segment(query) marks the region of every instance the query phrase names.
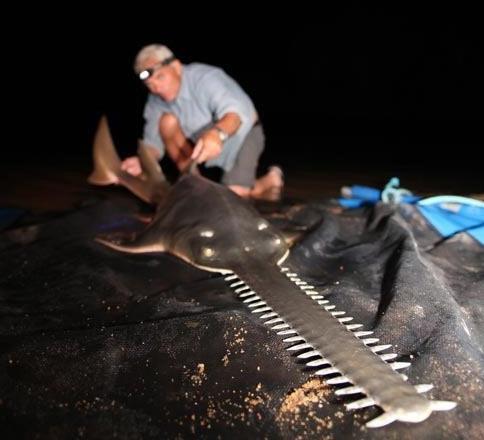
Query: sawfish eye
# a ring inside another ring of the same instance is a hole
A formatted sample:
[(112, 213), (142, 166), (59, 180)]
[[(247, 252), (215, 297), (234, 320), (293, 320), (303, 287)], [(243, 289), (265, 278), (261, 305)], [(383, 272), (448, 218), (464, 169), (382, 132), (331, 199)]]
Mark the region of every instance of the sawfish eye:
[(202, 253), (204, 257), (212, 257), (215, 253), (215, 251), (211, 248), (207, 247), (203, 247), (202, 249)]

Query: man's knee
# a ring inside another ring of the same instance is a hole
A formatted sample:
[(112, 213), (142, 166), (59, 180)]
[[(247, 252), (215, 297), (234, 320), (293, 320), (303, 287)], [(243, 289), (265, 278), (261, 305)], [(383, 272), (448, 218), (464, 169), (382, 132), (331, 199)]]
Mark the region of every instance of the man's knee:
[(165, 113), (160, 117), (159, 124), (159, 128), (162, 135), (169, 135), (179, 128), (179, 122), (177, 117), (172, 113)]

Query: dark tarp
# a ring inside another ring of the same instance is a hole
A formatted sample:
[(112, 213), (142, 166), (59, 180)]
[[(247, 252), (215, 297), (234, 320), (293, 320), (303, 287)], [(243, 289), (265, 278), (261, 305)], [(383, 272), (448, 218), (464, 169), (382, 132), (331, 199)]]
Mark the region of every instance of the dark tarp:
[(464, 233), (443, 242), (411, 205), (394, 209), (383, 205), (343, 213), (329, 203), (282, 206), (275, 212), (262, 209), (271, 221), (282, 229), (303, 234), (294, 246), (287, 264), (366, 329), (374, 329), (382, 343), (393, 343), (402, 360), (413, 361), (407, 372), (410, 383), (432, 383), (436, 387), (427, 394), (434, 398), (459, 402), (453, 411), (433, 413), (424, 423), (412, 424), (397, 422), (383, 428), (369, 430), (363, 423), (381, 412), (374, 407), (348, 413), (342, 402), (354, 400), (334, 396), (334, 388), (311, 376), (276, 334), (270, 330), (237, 299), (222, 276), (193, 268), (168, 254), (128, 255), (110, 250), (93, 241), (96, 234), (117, 230), (133, 233), (143, 226), (131, 216), (143, 207), (130, 196), (102, 199), (50, 220), (5, 231), (0, 236), (0, 343), (0, 416), (1, 438), (104, 439), (220, 438), (429, 439), (456, 438), (477, 439), (484, 438), (483, 324), (484, 248)]

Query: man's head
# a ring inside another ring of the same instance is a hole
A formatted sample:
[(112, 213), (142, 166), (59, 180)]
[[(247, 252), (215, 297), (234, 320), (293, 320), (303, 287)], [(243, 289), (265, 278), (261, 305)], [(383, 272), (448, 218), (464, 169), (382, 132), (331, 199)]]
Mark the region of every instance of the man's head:
[(135, 59), (134, 66), (134, 70), (139, 77), (147, 86), (150, 92), (159, 96), (166, 101), (173, 101), (178, 95), (181, 83), (182, 66), (179, 60), (175, 58), (171, 50), (166, 46), (157, 44), (153, 44), (144, 47), (139, 51)]

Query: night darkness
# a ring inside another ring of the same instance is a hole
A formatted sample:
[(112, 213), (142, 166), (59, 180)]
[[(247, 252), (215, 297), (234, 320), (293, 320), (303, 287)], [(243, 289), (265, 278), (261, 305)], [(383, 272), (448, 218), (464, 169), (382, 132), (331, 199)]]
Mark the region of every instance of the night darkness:
[(68, 12), (64, 20), (37, 21), (34, 28), (36, 50), (28, 60), (42, 66), (34, 76), (38, 82), (27, 92), (35, 115), (34, 128), (35, 142), (28, 142), (29, 157), (43, 158), (47, 155), (69, 155), (89, 158), (89, 147), (99, 114), (108, 113), (116, 143), (124, 155), (134, 152), (142, 126), (142, 111), (146, 92), (131, 70), (133, 57), (142, 45), (154, 42), (166, 43), (184, 63), (196, 61), (220, 66), (236, 79), (253, 98), (265, 127), (267, 143), (262, 162), (278, 162), (287, 168), (322, 170), (334, 167), (364, 168), (385, 167), (391, 172), (406, 170), (425, 172), (437, 169), (455, 176), (479, 173), (479, 163), (476, 158), (482, 148), (483, 94), (482, 80), (484, 76), (480, 22), (476, 10), (447, 10), (445, 16), (438, 16), (432, 11), (404, 11), (363, 7), (355, 4), (337, 9), (316, 11), (286, 9), (282, 14), (261, 16), (255, 8), (237, 18), (241, 23), (234, 24), (230, 18), (238, 13), (216, 14), (206, 13), (186, 20), (180, 11), (166, 13), (159, 7), (151, 11), (144, 3), (139, 12), (124, 10), (121, 19), (116, 9), (98, 16), (96, 11), (74, 10)]
[[(484, 439), (484, 251), (478, 240), (480, 207), (473, 203), (444, 204), (429, 195), (460, 195), (484, 200), (484, 77), (482, 13), (457, 4), (413, 7), (402, 1), (383, 7), (340, 1), (308, 8), (302, 2), (254, 4), (244, 2), (198, 3), (199, 12), (188, 1), (167, 10), (167, 2), (119, 2), (111, 7), (84, 2), (51, 6), (44, 2), (20, 2), (19, 20), (13, 21), (4, 4), (4, 94), (13, 96), (13, 103), (2, 99), (4, 139), (0, 164), (0, 439), (196, 439), (200, 438), (339, 439)], [(183, 63), (200, 62), (224, 68), (253, 99), (265, 130), (266, 144), (258, 172), (262, 175), (270, 164), (282, 165), (285, 181), (281, 201), (244, 200), (191, 175), (166, 192), (161, 178), (99, 186), (87, 182), (93, 168), (92, 143), (100, 116), (107, 114), (115, 145), (123, 158), (136, 153), (147, 90), (133, 71), (133, 59), (141, 47), (153, 43), (166, 44)], [(403, 187), (426, 199), (429, 205), (363, 202), (361, 209), (343, 209), (358, 199), (337, 202), (344, 186), (365, 185), (381, 189), (395, 175)], [(384, 409), (383, 421), (402, 420), (382, 429), (363, 426)], [(452, 407), (455, 400), (457, 407), (415, 424), (432, 410)], [(412, 395), (433, 387), (426, 397), (444, 402), (431, 404)], [(398, 382), (399, 371), (409, 376), (408, 385)], [(398, 361), (385, 367), (383, 360)]]

